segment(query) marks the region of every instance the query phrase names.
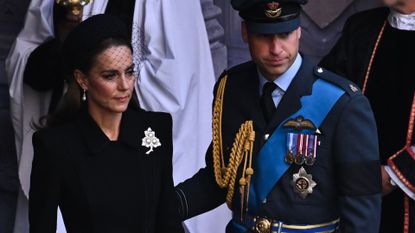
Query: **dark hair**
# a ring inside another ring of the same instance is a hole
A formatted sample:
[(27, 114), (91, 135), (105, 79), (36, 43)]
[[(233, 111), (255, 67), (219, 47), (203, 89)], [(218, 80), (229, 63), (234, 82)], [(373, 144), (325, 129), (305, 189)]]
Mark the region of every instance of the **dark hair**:
[[(62, 48), (64, 73), (66, 77), (68, 88), (67, 92), (62, 97), (57, 106), (56, 110), (51, 114), (41, 118), (36, 128), (51, 127), (59, 125), (67, 121), (72, 119), (81, 107), (81, 89), (77, 83), (73, 76), (73, 72), (77, 69), (88, 75), (91, 69), (96, 62), (97, 56), (107, 49), (116, 46), (126, 46), (133, 52), (131, 44), (128, 36), (128, 32), (123, 22), (114, 16), (101, 14), (93, 16), (82, 22), (71, 32), (65, 40)], [(129, 106), (138, 107), (138, 103), (134, 93)]]
[[(95, 48), (94, 48), (89, 51), (84, 52), (86, 53), (80, 53), (76, 58), (76, 62), (78, 64), (69, 69), (67, 68), (70, 72), (69, 75), (72, 75), (72, 73), (75, 69), (79, 69), (81, 71), (85, 74), (88, 74), (92, 67), (96, 61), (97, 56), (105, 50), (112, 47), (119, 46), (125, 46), (129, 48), (132, 53), (133, 51), (130, 41), (128, 41), (124, 38), (118, 37), (112, 37), (104, 40), (97, 44)], [(74, 64), (75, 62), (71, 62)]]

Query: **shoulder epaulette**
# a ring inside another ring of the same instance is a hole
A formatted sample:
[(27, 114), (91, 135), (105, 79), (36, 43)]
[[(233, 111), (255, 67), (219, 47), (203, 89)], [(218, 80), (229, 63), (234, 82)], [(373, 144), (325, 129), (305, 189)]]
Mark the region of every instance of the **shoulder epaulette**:
[(220, 75), (218, 79), (218, 81), (222, 79), (224, 77), (228, 75), (228, 70), (226, 69), (224, 69)]
[(228, 69), (227, 72), (228, 75), (232, 75), (247, 74), (245, 73), (253, 69), (256, 70), (256, 66), (254, 62), (252, 61), (247, 61), (247, 62), (239, 64)]
[(355, 84), (349, 80), (321, 67), (316, 66), (314, 69), (314, 74), (320, 78), (336, 85), (343, 89), (347, 93), (351, 96), (358, 94), (362, 94), (362, 93), (359, 87)]

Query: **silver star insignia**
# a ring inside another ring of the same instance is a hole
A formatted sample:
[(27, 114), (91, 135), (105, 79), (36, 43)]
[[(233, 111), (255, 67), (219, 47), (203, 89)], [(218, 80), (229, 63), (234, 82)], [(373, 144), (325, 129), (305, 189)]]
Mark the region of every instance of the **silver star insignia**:
[(298, 173), (293, 174), (293, 179), (291, 183), (295, 192), (298, 193), (301, 198), (305, 199), (309, 193), (310, 195), (313, 191), (313, 188), (318, 184), (312, 179), (312, 175), (307, 173), (303, 166), (301, 167), (298, 172)]

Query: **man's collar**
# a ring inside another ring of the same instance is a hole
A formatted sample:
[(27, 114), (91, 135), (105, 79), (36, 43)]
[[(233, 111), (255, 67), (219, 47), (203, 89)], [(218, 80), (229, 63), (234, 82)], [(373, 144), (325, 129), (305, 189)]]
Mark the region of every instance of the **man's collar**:
[[(295, 60), (288, 70), (284, 73), (274, 80), (274, 83), (281, 89), (285, 92), (288, 88), (291, 82), (297, 73), (301, 66), (302, 62), (302, 58), (300, 54), (301, 53), (298, 53)], [(265, 83), (269, 81), (263, 76), (259, 70), (258, 69), (258, 73), (260, 84), (260, 94), (262, 94), (262, 88)]]

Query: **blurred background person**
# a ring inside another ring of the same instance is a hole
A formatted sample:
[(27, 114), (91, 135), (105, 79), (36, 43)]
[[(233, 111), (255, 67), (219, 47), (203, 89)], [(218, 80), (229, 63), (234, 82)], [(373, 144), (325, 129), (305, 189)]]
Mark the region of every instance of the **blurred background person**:
[(12, 43), (22, 27), (24, 22), (24, 17), (30, 0), (24, 0), (14, 1), (6, 0), (0, 2), (0, 33), (0, 130), (0, 215), (0, 232), (9, 233), (13, 231), (18, 191), (19, 191), (18, 169), (14, 136), (10, 113), (9, 94), (8, 82), (6, 76), (4, 63)]
[(320, 65), (328, 69), (343, 75), (360, 86), (362, 90), (369, 100), (373, 109), (378, 127), (383, 191), (382, 214), (380, 231), (385, 233), (400, 232), (415, 232), (415, 182), (414, 173), (415, 167), (414, 154), (410, 147), (415, 144), (413, 128), (415, 109), (415, 82), (413, 69), (415, 49), (415, 0), (384, 0), (385, 7), (378, 8), (358, 13), (350, 17), (344, 26), (343, 34), (329, 54), (322, 59)]

